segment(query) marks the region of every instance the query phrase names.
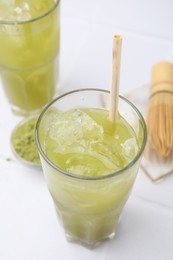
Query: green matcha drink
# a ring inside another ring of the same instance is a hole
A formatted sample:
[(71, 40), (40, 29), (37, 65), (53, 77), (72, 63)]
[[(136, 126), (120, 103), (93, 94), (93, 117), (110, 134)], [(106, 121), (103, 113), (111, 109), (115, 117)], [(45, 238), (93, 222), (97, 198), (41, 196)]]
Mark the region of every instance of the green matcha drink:
[(110, 123), (107, 107), (104, 107), (103, 96), (108, 104), (109, 92), (98, 90), (81, 90), (69, 93), (57, 99), (47, 107), (40, 117), (37, 126), (36, 136), (38, 148), (40, 153), (43, 169), (48, 187), (54, 201), (56, 210), (63, 226), (68, 240), (79, 242), (89, 247), (93, 247), (104, 240), (112, 238), (115, 234), (117, 225), (123, 208), (131, 190), (138, 170), (140, 158), (146, 142), (146, 131), (145, 124), (139, 112), (127, 101), (119, 97), (119, 113), (116, 123)]
[(39, 109), (52, 100), (55, 90), (57, 80), (58, 68), (59, 40), (59, 0), (53, 1), (55, 0), (0, 0), (0, 69), (1, 77), (6, 95), (14, 111), (25, 114), (32, 112)]

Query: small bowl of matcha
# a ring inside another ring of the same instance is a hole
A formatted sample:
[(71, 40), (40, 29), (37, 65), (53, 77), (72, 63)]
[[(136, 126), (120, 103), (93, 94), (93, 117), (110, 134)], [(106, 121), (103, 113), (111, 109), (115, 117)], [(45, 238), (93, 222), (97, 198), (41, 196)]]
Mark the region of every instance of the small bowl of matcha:
[(41, 166), (40, 159), (35, 141), (35, 129), (38, 117), (39, 116), (33, 116), (24, 119), (16, 126), (12, 132), (11, 137), (11, 142), (12, 150), (14, 154), (20, 161), (25, 163), (29, 165), (37, 166)]

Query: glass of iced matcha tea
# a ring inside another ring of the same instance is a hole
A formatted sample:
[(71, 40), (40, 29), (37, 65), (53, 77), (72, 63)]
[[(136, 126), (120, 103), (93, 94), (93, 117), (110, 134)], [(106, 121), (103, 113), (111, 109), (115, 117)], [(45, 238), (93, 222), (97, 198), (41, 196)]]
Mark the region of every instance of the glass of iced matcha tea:
[(46, 181), (51, 195), (53, 199), (56, 211), (61, 223), (64, 228), (66, 236), (69, 241), (80, 243), (88, 247), (93, 248), (103, 241), (114, 237), (123, 208), (129, 196), (135, 180), (139, 166), (140, 161), (146, 142), (146, 126), (142, 116), (135, 106), (123, 97), (119, 97), (118, 106), (118, 115), (116, 123), (110, 123), (108, 114), (110, 95), (108, 91), (96, 89), (83, 89), (70, 92), (59, 97), (52, 102), (44, 109), (39, 118), (36, 129), (36, 140)]
[(1, 78), (4, 90), (14, 112), (25, 115), (32, 114), (51, 101), (55, 93), (55, 89), (57, 84), (59, 47), (59, 33), (60, 29), (59, 20), (59, 0), (0, 0), (0, 70)]

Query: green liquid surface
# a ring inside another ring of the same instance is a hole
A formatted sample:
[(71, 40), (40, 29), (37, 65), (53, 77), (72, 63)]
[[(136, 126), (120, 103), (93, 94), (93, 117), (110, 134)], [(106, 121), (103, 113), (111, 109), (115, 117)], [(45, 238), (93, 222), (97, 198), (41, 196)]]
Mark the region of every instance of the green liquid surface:
[(139, 149), (138, 141), (135, 133), (130, 125), (119, 115), (118, 116), (116, 123), (111, 123), (108, 118), (108, 111), (99, 109), (75, 109), (77, 110), (72, 110), (65, 113), (57, 113), (54, 117), (48, 134), (46, 140), (45, 152), (47, 156), (55, 165), (68, 172), (85, 176), (103, 176), (120, 170), (127, 166), (127, 164), (131, 162), (137, 154)]

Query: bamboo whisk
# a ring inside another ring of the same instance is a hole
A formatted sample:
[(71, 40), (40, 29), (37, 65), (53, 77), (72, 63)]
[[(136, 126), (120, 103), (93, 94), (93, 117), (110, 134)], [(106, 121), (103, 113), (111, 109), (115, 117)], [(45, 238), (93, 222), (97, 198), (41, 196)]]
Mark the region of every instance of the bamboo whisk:
[(171, 152), (173, 144), (173, 64), (168, 62), (161, 62), (154, 65), (152, 70), (151, 85), (151, 94), (147, 112), (146, 121), (148, 132), (148, 141), (151, 149), (155, 150), (158, 155), (164, 158), (168, 157)]

